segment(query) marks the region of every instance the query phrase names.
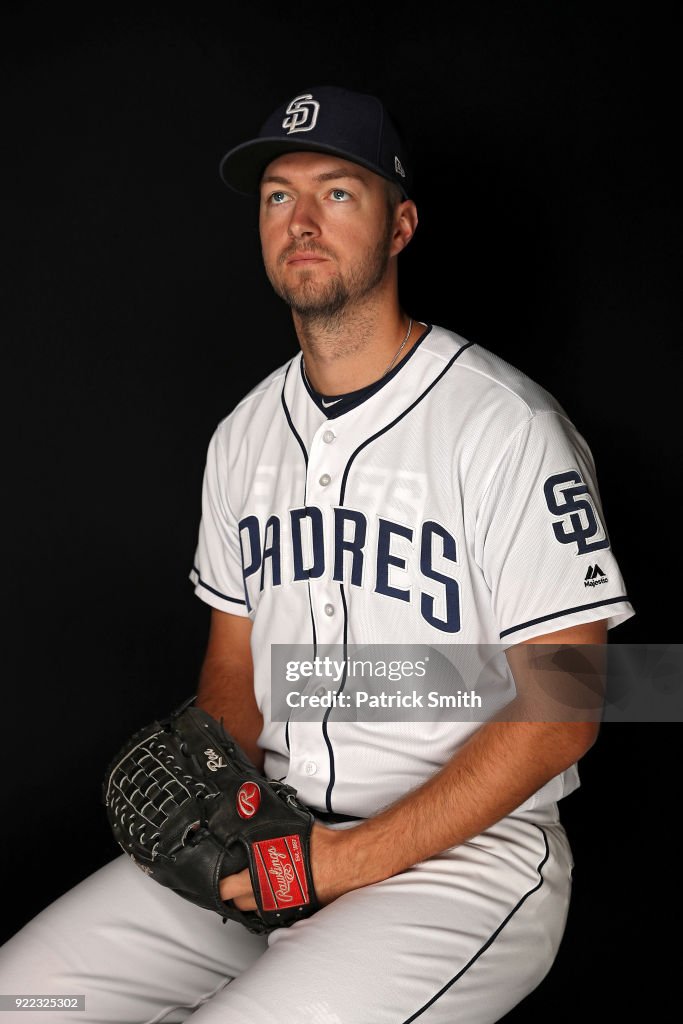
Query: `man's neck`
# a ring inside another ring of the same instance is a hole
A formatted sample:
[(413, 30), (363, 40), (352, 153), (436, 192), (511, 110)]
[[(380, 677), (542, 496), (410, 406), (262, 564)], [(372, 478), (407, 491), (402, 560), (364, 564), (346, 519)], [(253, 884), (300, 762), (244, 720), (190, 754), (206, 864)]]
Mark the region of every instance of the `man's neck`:
[(399, 358), (405, 356), (420, 335), (414, 324), (408, 334), (409, 318), (397, 304), (389, 311), (368, 306), (343, 311), (334, 318), (323, 323), (304, 319), (297, 312), (292, 315), (303, 354), (307, 378), (314, 389), (324, 395), (344, 394), (366, 386), (381, 378), (387, 371), (403, 345)]

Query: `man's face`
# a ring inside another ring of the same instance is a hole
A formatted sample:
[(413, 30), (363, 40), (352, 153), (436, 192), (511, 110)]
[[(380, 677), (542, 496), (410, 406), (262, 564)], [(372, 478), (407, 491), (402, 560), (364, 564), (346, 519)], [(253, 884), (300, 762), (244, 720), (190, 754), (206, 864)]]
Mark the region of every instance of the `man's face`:
[(305, 319), (324, 320), (368, 295), (386, 279), (390, 258), (403, 247), (393, 238), (395, 217), (390, 213), (385, 179), (352, 162), (322, 153), (299, 152), (282, 155), (269, 164), (262, 179), (260, 205), (260, 235), (266, 272), (277, 294)]

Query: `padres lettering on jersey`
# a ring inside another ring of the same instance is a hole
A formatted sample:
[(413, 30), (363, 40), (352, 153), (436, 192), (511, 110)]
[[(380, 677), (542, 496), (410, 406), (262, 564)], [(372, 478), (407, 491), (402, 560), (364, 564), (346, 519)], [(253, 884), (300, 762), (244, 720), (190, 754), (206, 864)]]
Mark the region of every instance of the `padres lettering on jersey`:
[[(362, 511), (338, 507), (331, 510), (331, 529), (325, 531), (324, 522), (325, 510), (312, 506), (290, 510), (284, 523), (278, 515), (270, 515), (263, 527), (255, 515), (246, 516), (238, 523), (247, 609), (251, 611), (256, 601), (248, 596), (257, 584), (259, 593), (267, 586), (283, 587), (283, 561), (291, 566), (290, 580), (295, 584), (328, 575), (333, 581), (359, 587), (371, 585), (377, 593), (409, 603), (411, 596), (410, 586), (391, 585), (389, 577), (392, 566), (408, 583), (423, 578), (442, 587), (441, 603), (445, 608), (444, 619), (435, 614), (435, 596), (420, 590), (419, 607), (421, 616), (434, 627), (448, 633), (457, 633), (460, 627), (458, 581), (452, 576), (446, 576), (434, 566), (435, 552), (444, 560), (457, 564), (456, 541), (446, 529), (433, 521), (424, 521), (417, 530), (381, 517), (372, 523)], [(397, 553), (395, 543), (401, 538), (408, 542), (406, 558)], [(308, 558), (304, 554), (305, 547), (312, 553)], [(326, 536), (331, 538), (327, 546), (325, 540)]]

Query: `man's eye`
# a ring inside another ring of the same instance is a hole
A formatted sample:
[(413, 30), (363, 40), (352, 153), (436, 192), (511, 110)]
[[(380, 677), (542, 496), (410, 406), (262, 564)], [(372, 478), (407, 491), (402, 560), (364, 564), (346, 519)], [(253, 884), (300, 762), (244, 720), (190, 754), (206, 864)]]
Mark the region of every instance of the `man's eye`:
[(336, 202), (342, 202), (350, 198), (350, 194), (346, 191), (342, 189), (333, 189), (330, 195), (332, 199)]
[(280, 204), (287, 200), (287, 193), (282, 191), (278, 191), (273, 193), (269, 197), (269, 201), (273, 204)]

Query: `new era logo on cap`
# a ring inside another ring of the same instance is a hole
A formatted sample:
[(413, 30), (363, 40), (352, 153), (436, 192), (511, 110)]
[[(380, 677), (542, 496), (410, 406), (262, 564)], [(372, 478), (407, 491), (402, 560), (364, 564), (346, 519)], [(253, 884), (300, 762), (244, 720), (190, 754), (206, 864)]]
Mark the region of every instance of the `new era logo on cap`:
[(322, 86), (298, 93), (272, 113), (262, 126), (258, 136), (233, 148), (223, 158), (220, 168), (221, 177), (232, 189), (250, 195), (257, 195), (263, 171), (270, 162), (285, 153), (300, 150), (335, 154), (356, 163), (397, 184), (407, 199), (411, 188), (404, 147), (389, 113), (377, 97), (331, 86)]

